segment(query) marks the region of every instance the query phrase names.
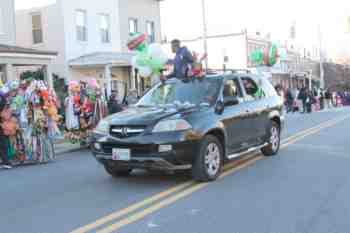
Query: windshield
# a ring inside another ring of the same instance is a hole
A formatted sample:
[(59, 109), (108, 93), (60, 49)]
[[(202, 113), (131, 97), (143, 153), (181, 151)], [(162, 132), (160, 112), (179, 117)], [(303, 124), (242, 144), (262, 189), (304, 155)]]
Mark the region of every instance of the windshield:
[(197, 105), (204, 104), (213, 105), (216, 101), (221, 87), (222, 79), (216, 78), (206, 78), (204, 79), (194, 79), (190, 81), (185, 82), (177, 79), (173, 79), (169, 80), (164, 83), (160, 83), (152, 89), (139, 101), (138, 106), (146, 106), (169, 105)]

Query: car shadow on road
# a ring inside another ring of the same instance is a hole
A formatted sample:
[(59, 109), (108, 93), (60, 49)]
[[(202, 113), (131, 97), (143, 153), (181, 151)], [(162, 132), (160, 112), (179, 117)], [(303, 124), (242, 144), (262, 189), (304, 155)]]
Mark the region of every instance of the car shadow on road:
[(191, 173), (188, 171), (177, 172), (171, 173), (172, 172), (151, 171), (135, 170), (127, 177), (121, 177), (115, 178), (111, 177), (111, 180), (113, 180), (113, 182), (126, 184), (130, 186), (131, 185), (157, 185), (162, 186), (170, 184), (175, 183), (175, 184), (185, 182), (191, 180)]

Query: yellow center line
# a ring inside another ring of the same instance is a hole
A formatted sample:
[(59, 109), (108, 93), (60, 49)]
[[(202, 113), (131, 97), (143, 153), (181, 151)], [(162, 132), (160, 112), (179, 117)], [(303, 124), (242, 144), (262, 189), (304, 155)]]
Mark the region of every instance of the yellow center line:
[(346, 119), (350, 117), (350, 114), (345, 116), (344, 117), (332, 119), (321, 123), (321, 124), (315, 126), (299, 132), (287, 138), (282, 140), (282, 143), (284, 143), (295, 138), (297, 138), (301, 135), (305, 135), (304, 134), (310, 131), (312, 131), (330, 123), (339, 121), (340, 120)]
[[(176, 202), (181, 199), (193, 193), (202, 189), (211, 183), (197, 183), (191, 187), (175, 195), (163, 200), (160, 202), (155, 204), (144, 210), (134, 214), (129, 217), (125, 218), (120, 221), (113, 224), (97, 232), (98, 233), (111, 233), (116, 231), (125, 226), (135, 222), (142, 219), (147, 216)], [(262, 155), (249, 160), (245, 163), (224, 172), (218, 179), (221, 179), (235, 172), (251, 165), (262, 159)]]
[[(133, 212), (146, 206), (154, 203), (171, 195), (183, 190), (182, 192), (178, 193), (178, 195), (187, 190), (185, 197), (186, 196), (198, 190), (196, 187), (200, 186), (199, 190), (209, 184), (207, 183), (199, 184), (193, 181), (188, 181), (163, 191), (162, 192), (143, 200), (123, 209), (112, 213), (95, 221), (95, 222), (89, 224), (81, 227), (71, 232), (72, 233), (85, 233), (97, 228), (107, 223), (125, 216)], [(259, 152), (253, 152), (252, 154), (248, 154), (243, 158), (225, 165), (224, 167), (224, 171), (220, 178), (224, 177), (234, 172), (250, 165), (264, 158)], [(340, 119), (334, 119), (324, 122), (317, 126), (307, 129), (287, 138), (282, 141), (288, 145), (296, 142), (298, 137), (305, 135), (303, 138), (311, 134), (314, 134), (314, 131), (335, 122), (341, 121), (345, 119), (350, 117), (349, 115)], [(169, 198), (154, 205), (159, 205), (159, 203), (168, 203), (169, 201), (165, 202)], [(172, 203), (181, 198), (176, 198), (176, 200), (170, 203)], [(281, 149), (285, 147), (284, 145), (281, 145)], [(120, 221), (126, 221), (124, 218)], [(141, 215), (137, 215), (138, 217), (139, 220), (140, 216)], [(111, 225), (114, 226), (118, 223)], [(194, 187), (194, 191), (190, 192), (192, 191)], [(181, 197), (184, 195), (180, 195)], [(174, 200), (174, 198), (170, 199)], [(151, 207), (144, 210), (151, 208)], [(133, 215), (129, 216), (132, 217)]]
[[(111, 233), (116, 231), (125, 226), (135, 222), (142, 219), (151, 214), (164, 208), (193, 193), (202, 189), (211, 183), (197, 183), (184, 190), (149, 207), (136, 213), (117, 222), (108, 226), (100, 231), (97, 231), (97, 233)], [(350, 117), (350, 115), (333, 121), (329, 121), (324, 124), (319, 125), (319, 127), (314, 127), (313, 130), (307, 130), (305, 134), (282, 145), (281, 144), (281, 148), (284, 148), (295, 143), (300, 140), (310, 135), (317, 133), (323, 129), (331, 127), (344, 120)], [(244, 163), (232, 168), (230, 168), (221, 175), (218, 179), (221, 179), (238, 171), (254, 164), (258, 161), (264, 159), (265, 157), (254, 152), (255, 156), (253, 156)]]
[(159, 200), (179, 191), (195, 184), (195, 182), (193, 181), (189, 181), (178, 185), (177, 185), (173, 187), (155, 195), (143, 200), (143, 201), (134, 204), (128, 207), (99, 219), (96, 221), (92, 223), (85, 226), (79, 228), (71, 232), (72, 233), (84, 233), (92, 230), (98, 227), (111, 221), (119, 218), (131, 213), (132, 212), (143, 207), (153, 203)]

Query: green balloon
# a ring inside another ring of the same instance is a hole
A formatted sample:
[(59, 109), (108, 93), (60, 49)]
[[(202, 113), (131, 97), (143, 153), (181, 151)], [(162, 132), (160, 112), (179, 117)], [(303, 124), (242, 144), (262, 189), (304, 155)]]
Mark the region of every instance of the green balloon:
[(262, 49), (258, 49), (254, 51), (250, 54), (250, 60), (255, 63), (259, 65), (263, 64), (264, 62), (264, 51)]
[(277, 62), (278, 54), (278, 50), (276, 45), (274, 44), (273, 44), (270, 49), (269, 54), (269, 63), (268, 65), (272, 66), (276, 64)]

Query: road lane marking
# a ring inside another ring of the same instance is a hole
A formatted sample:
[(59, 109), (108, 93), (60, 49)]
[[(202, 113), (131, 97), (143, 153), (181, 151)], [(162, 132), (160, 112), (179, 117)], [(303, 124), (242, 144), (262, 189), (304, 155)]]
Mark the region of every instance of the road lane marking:
[(83, 233), (88, 232), (111, 221), (115, 220), (124, 216), (131, 213), (136, 210), (151, 204), (161, 199), (166, 197), (179, 191), (195, 184), (195, 182), (193, 181), (189, 181), (175, 186), (162, 192), (141, 201), (123, 209), (101, 218), (96, 221), (92, 223), (79, 228), (71, 232), (72, 233)]
[(323, 126), (323, 125), (328, 124), (332, 122), (337, 121), (342, 119), (346, 119), (350, 117), (350, 115), (346, 115), (346, 116), (333, 119), (325, 121), (325, 122), (320, 123), (320, 124), (302, 131), (298, 132), (295, 134), (287, 138), (282, 140), (281, 143), (284, 143), (294, 138), (296, 138), (300, 136), (301, 135), (305, 134), (305, 133), (316, 129)]
[(282, 145), (281, 144), (281, 149), (282, 149), (303, 139), (306, 137), (317, 133), (324, 129), (329, 128), (336, 125), (341, 122), (345, 120), (350, 117), (350, 116), (349, 116), (339, 119), (335, 120), (335, 121), (324, 124), (320, 127), (312, 130), (313, 131), (309, 131), (303, 135), (302, 135), (295, 139), (293, 139), (287, 142)]
[[(121, 228), (144, 218), (149, 215), (166, 207), (176, 202), (181, 199), (186, 197), (197, 191), (201, 190), (211, 183), (197, 183), (192, 186), (184, 190), (149, 207), (136, 213), (117, 222), (97, 232), (98, 233), (112, 233)], [(320, 124), (319, 127), (315, 127), (311, 130), (306, 130), (305, 135), (302, 135), (297, 138), (290, 140), (281, 146), (281, 150), (282, 149), (299, 141), (306, 137), (314, 134), (319, 132), (324, 129), (331, 127), (346, 119), (350, 117), (350, 115), (333, 121), (329, 121), (324, 124)], [(252, 153), (256, 155), (251, 157), (248, 161), (237, 166), (229, 169), (222, 174), (218, 179), (221, 179), (236, 172), (252, 165), (258, 161), (267, 158), (261, 155), (257, 155), (259, 153)]]
[[(203, 188), (210, 183), (201, 183), (199, 184), (193, 181), (189, 181), (182, 184), (177, 185), (160, 193), (132, 205), (119, 211), (117, 211), (99, 219), (92, 223), (79, 228), (70, 233), (85, 233), (93, 230), (107, 223), (121, 218), (135, 211), (140, 209), (140, 211), (113, 224), (106, 228), (103, 229), (97, 233), (114, 232), (116, 227), (118, 229), (124, 226), (141, 219), (148, 215), (173, 203), (180, 199), (193, 193), (198, 190)], [(281, 141), (281, 149), (302, 139), (308, 136), (316, 133), (325, 128), (330, 127), (350, 117), (348, 114), (347, 116), (339, 118), (331, 119), (311, 128), (299, 132)], [(265, 158), (258, 152), (253, 152), (240, 159), (229, 163), (224, 166), (224, 172), (219, 178), (223, 178), (256, 162)], [(150, 205), (152, 205), (145, 209), (140, 208)], [(180, 194), (186, 191), (186, 195)], [(202, 188), (194, 188), (198, 186)], [(176, 193), (176, 195), (172, 196), (171, 195)], [(179, 198), (175, 198), (178, 196), (179, 194)], [(170, 201), (166, 200), (170, 199)]]
[[(114, 232), (118, 230), (124, 226), (128, 225), (142, 219), (147, 216), (174, 203), (179, 200), (193, 193), (202, 189), (211, 183), (197, 183), (194, 185), (184, 190), (179, 193), (161, 201), (150, 207), (133, 215), (111, 225), (97, 232), (98, 233), (109, 233)], [(253, 157), (246, 160), (246, 162), (241, 164), (222, 173), (222, 175), (218, 178), (221, 179), (236, 171), (240, 170), (249, 166), (257, 162), (261, 157)]]

